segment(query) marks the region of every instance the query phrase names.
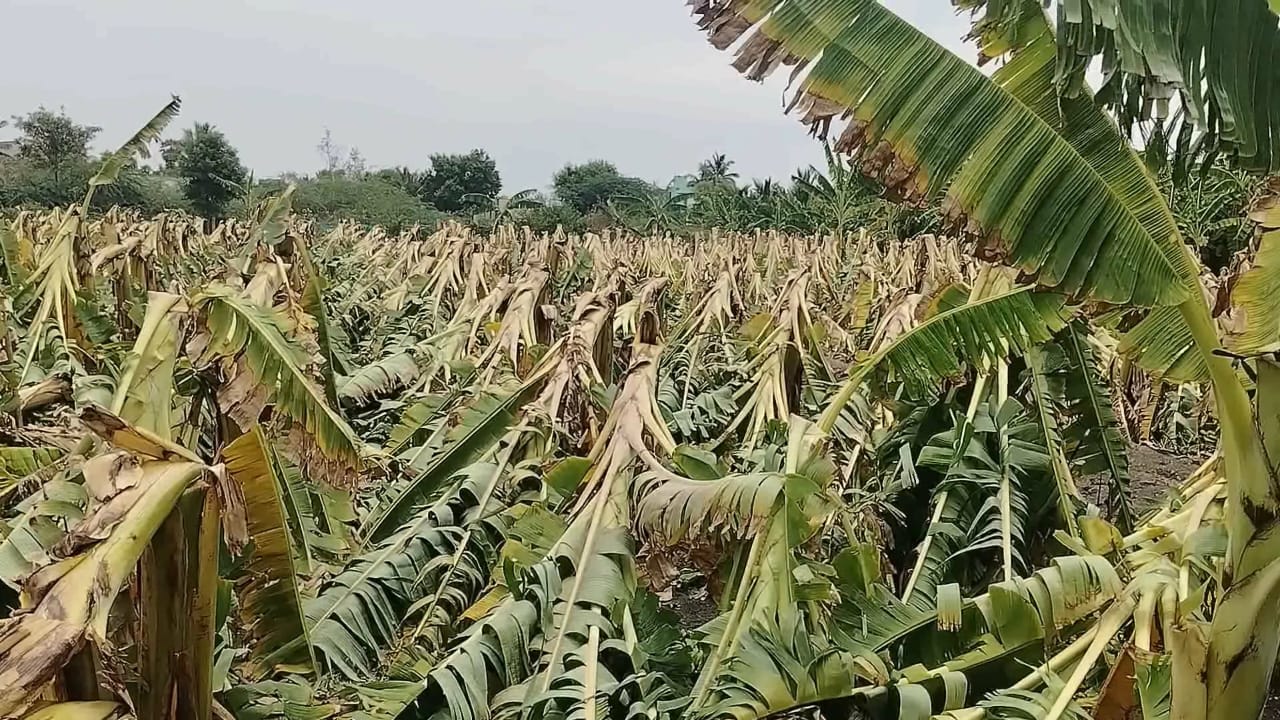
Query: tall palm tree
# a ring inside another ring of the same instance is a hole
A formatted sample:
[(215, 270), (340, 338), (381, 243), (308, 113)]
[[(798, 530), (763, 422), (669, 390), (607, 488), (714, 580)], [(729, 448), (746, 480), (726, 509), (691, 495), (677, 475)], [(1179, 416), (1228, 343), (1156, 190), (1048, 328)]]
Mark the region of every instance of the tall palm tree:
[(698, 175), (699, 182), (705, 182), (717, 184), (734, 185), (739, 175), (731, 169), (735, 162), (730, 160), (723, 153), (716, 153), (699, 164)]

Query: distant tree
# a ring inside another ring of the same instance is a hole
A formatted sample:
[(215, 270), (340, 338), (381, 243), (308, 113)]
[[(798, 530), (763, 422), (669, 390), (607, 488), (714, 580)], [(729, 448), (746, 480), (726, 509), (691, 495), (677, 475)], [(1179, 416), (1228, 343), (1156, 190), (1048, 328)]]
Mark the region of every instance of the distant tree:
[(708, 159), (701, 162), (698, 169), (698, 183), (718, 187), (726, 187), (731, 188), (735, 186), (738, 174), (731, 169), (735, 162), (728, 159), (724, 154), (716, 153)]
[(839, 234), (853, 230), (866, 221), (872, 207), (878, 203), (875, 187), (829, 147), (824, 147), (828, 170), (825, 174), (813, 168), (799, 172), (793, 178), (795, 195), (815, 213), (816, 225), (820, 229)]
[(494, 160), (484, 150), (476, 149), (464, 154), (435, 154), (430, 157), (432, 168), (423, 175), (422, 200), (441, 211), (450, 213), (482, 210), (486, 206), (485, 197), (491, 200), (497, 196), (501, 188), (501, 179)]
[(366, 162), (358, 147), (353, 146), (350, 151), (347, 160), (343, 169), (346, 175), (357, 178), (363, 177), (367, 171)]
[(184, 142), (186, 135), (182, 138), (171, 138), (162, 140), (160, 146), (160, 155), (162, 159), (163, 167), (166, 171), (176, 173), (178, 170), (178, 164), (184, 149)]
[(657, 192), (656, 188), (641, 179), (621, 175), (613, 163), (602, 160), (594, 160), (581, 164), (568, 164), (552, 177), (555, 197), (565, 204), (584, 214), (607, 205), (611, 199), (623, 197), (637, 198)]
[(343, 158), (346, 153), (345, 148), (335, 142), (330, 130), (326, 127), (323, 135), (317, 146), (317, 150), (324, 160), (324, 168), (322, 172), (330, 174), (338, 172), (342, 169)]
[(521, 212), (520, 223), (527, 226), (535, 232), (552, 232), (559, 228), (567, 232), (579, 232), (586, 229), (585, 217), (571, 206), (557, 202), (544, 204)]
[(237, 151), (228, 141), (223, 133), (209, 124), (197, 123), (193, 128), (185, 131), (181, 139), (172, 142), (168, 149), (178, 175), (185, 180), (184, 193), (196, 213), (208, 218), (224, 218), (229, 203), (240, 194), (246, 180), (247, 172), (241, 163)]
[(685, 193), (677, 193), (667, 190), (654, 193), (644, 193), (636, 196), (622, 195), (611, 199), (606, 207), (618, 223), (635, 232), (654, 233), (672, 233), (681, 231), (686, 225), (689, 194)]
[(37, 168), (49, 171), (55, 185), (60, 185), (66, 172), (87, 160), (89, 144), (102, 128), (77, 124), (63, 111), (54, 112), (42, 107), (23, 116), (13, 116), (14, 125), (21, 134), (18, 139), (20, 157), (28, 160)]

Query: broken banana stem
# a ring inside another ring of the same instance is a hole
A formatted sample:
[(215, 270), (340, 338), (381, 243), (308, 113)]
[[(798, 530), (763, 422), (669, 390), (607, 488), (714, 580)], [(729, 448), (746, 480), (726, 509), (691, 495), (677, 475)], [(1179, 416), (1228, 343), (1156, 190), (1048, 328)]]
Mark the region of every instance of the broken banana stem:
[[(109, 612), (114, 600), (155, 533), (183, 493), (207, 469), (202, 463), (154, 461), (143, 464), (136, 482), (145, 489), (114, 526), (107, 537), (81, 553), (36, 571), (24, 584), (24, 596), (36, 603), (31, 612), (0, 622), (0, 717), (14, 717), (28, 707), (68, 661), (80, 650), (87, 638), (105, 639)], [(110, 503), (102, 503), (98, 510), (119, 509)], [(98, 520), (92, 512), (80, 524)]]

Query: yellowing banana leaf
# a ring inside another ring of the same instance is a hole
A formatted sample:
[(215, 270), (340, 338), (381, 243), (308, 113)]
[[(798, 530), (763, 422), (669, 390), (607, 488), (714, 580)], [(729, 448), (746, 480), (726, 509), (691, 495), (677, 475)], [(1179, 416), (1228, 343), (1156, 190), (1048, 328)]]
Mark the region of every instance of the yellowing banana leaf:
[(242, 487), (245, 498), (250, 545), (243, 575), (237, 586), (238, 607), (247, 636), (250, 653), (246, 671), (252, 679), (263, 679), (279, 665), (308, 667), (314, 664), (307, 624), (304, 619), (300, 589), (283, 498), (286, 492), (282, 478), (276, 477), (271, 445), (259, 426), (234, 441), (223, 450), (223, 457), (230, 478)]
[(279, 319), (271, 310), (260, 307), (228, 287), (216, 284), (208, 287), (195, 298), (195, 304), (204, 311), (212, 338), (208, 350), (213, 355), (223, 357), (243, 356), (257, 381), (267, 388), (275, 405), (305, 429), (324, 455), (353, 470), (360, 463), (362, 443), (341, 415), (325, 401), (323, 392), (305, 371), (309, 361), (301, 347), (284, 336)]
[(178, 330), (176, 313), (182, 298), (174, 294), (153, 292), (148, 295), (147, 311), (133, 348), (126, 358), (116, 383), (116, 389), (110, 410), (135, 426), (146, 429), (164, 439), (172, 440), (173, 416), (173, 374), (178, 356)]

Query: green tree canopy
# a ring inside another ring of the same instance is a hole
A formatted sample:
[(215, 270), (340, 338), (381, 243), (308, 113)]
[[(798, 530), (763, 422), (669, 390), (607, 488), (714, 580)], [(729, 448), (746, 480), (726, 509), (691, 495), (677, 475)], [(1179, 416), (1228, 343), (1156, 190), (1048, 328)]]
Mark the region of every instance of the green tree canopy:
[(42, 107), (23, 116), (13, 116), (14, 125), (21, 134), (18, 140), (21, 157), (30, 161), (34, 166), (50, 172), (55, 183), (59, 183), (67, 170), (87, 160), (89, 144), (102, 128), (94, 126), (81, 125), (75, 122), (62, 110), (55, 112)]
[(436, 209), (446, 212), (477, 211), (489, 203), (480, 202), (483, 198), (494, 199), (501, 188), (501, 179), (494, 160), (484, 150), (475, 149), (465, 154), (435, 154), (430, 156), (431, 169), (420, 177), (421, 198)]
[(422, 198), (426, 194), (428, 172), (415, 171), (407, 167), (393, 167), (380, 169), (370, 174), (370, 177), (395, 186), (416, 197)]
[(166, 142), (162, 154), (168, 164), (171, 160), (179, 175), (186, 181), (185, 194), (193, 209), (202, 216), (216, 218), (225, 216), (228, 206), (237, 193), (237, 188), (245, 182), (247, 172), (241, 163), (237, 152), (222, 132), (207, 123), (197, 123), (193, 128), (185, 131), (181, 139)]
[(554, 195), (562, 202), (583, 214), (607, 204), (609, 200), (625, 196), (633, 198), (642, 197), (656, 192), (652, 185), (638, 178), (621, 175), (613, 163), (602, 160), (594, 160), (581, 164), (568, 164), (553, 176)]

